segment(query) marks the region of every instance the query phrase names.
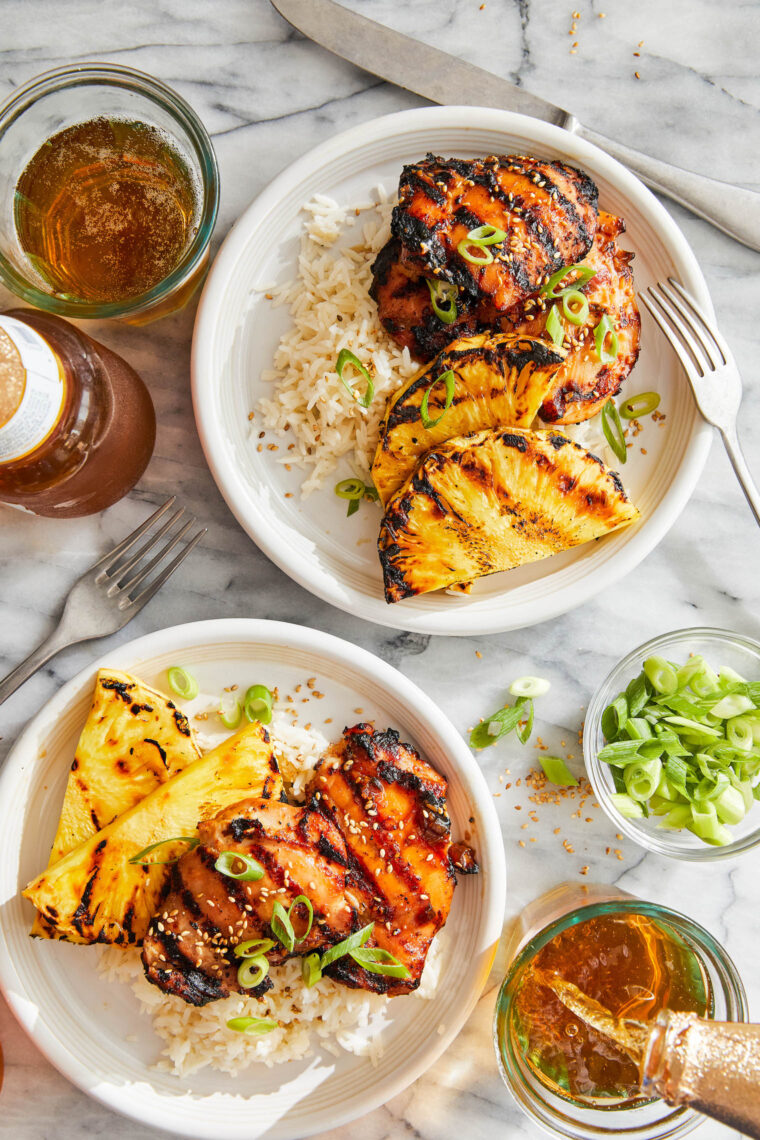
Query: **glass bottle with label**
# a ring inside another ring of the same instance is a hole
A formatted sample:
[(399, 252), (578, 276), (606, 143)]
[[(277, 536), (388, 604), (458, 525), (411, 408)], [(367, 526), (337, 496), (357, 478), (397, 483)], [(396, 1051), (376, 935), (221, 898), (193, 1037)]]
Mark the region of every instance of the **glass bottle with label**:
[(155, 440), (155, 415), (151, 397), (137, 373), (120, 357), (65, 321), (50, 314), (21, 309), (0, 313), (0, 501), (45, 516), (66, 518), (93, 514), (115, 503), (135, 485), (150, 460)]

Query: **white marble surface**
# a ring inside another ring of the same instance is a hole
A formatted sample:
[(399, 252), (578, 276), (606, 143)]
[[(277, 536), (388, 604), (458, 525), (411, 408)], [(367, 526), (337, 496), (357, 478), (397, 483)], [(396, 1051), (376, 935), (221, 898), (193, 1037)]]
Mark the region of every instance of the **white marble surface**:
[[(531, 671), (553, 679), (552, 696), (540, 705), (541, 734), (553, 748), (576, 735), (592, 688), (621, 654), (659, 631), (702, 622), (760, 635), (760, 537), (717, 442), (691, 503), (655, 552), (619, 585), (574, 614), (533, 629), (475, 640), (433, 639), (367, 625), (314, 599), (267, 561), (239, 529), (212, 482), (195, 433), (188, 385), (192, 309), (145, 330), (107, 327), (92, 330), (134, 364), (151, 387), (160, 421), (156, 453), (137, 491), (102, 517), (73, 523), (39, 520), (0, 508), (0, 673), (8, 670), (47, 634), (69, 584), (101, 552), (146, 514), (146, 505), (176, 492), (209, 528), (207, 540), (155, 602), (110, 644), (189, 619), (223, 616), (264, 616), (313, 625), (362, 644), (394, 664), (438, 700), (462, 730), (501, 701), (510, 678)], [(577, 33), (568, 35), (574, 5), (553, 0), (352, 0), (367, 15), (487, 67), (576, 112), (590, 126), (654, 154), (722, 178), (760, 185), (757, 56), (760, 10), (754, 0), (640, 0), (577, 0)], [(129, 5), (90, 0), (4, 0), (0, 5), (0, 98), (36, 73), (78, 59), (109, 59), (151, 72), (175, 87), (195, 106), (214, 138), (223, 180), (217, 244), (241, 210), (285, 164), (342, 128), (424, 101), (379, 81), (296, 36), (264, 0), (134, 0)], [(598, 810), (592, 824), (570, 819), (572, 806), (542, 811), (538, 827), (520, 831), (513, 790), (497, 799), (508, 859), (510, 916), (538, 893), (589, 865), (588, 881), (616, 882), (631, 892), (687, 911), (710, 929), (728, 948), (747, 984), (752, 1012), (758, 1015), (757, 946), (760, 939), (756, 853), (739, 861), (697, 868), (648, 856), (629, 843), (620, 843)], [(414, 1137), (429, 1140), (538, 1134), (513, 1106), (498, 1076), (490, 1042), (493, 989), (441, 1063), (407, 1091), (360, 1122), (324, 1136), (336, 1140)], [(72, 1087), (46, 1062), (0, 1004), (0, 1036), (7, 1066), (0, 1110), (0, 1134), (34, 1140), (108, 1135), (113, 1140), (147, 1140), (159, 1133), (115, 1116)], [(756, 374), (760, 257), (672, 206), (703, 267), (725, 332), (746, 378), (741, 428), (750, 461), (760, 476), (760, 397)], [(0, 753), (7, 751), (31, 714), (60, 685), (107, 647), (93, 642), (62, 654), (2, 707)], [(509, 764), (514, 777), (529, 766), (529, 755), (507, 744), (482, 756), (493, 792), (500, 790), (497, 773)], [(699, 1133), (706, 1140), (728, 1137), (730, 1132), (709, 1122)], [(576, 848), (569, 857), (552, 831), (559, 823)], [(604, 854), (609, 845), (622, 848), (622, 861)], [(521, 848), (518, 840), (532, 833), (539, 841)]]

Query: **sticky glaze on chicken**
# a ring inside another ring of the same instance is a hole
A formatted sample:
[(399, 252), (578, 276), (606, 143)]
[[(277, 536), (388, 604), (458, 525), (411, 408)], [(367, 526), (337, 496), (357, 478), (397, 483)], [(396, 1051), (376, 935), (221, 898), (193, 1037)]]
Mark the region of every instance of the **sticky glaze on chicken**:
[[(429, 153), (424, 160), (404, 167), (399, 184), (399, 204), (394, 208), (391, 231), (402, 244), (401, 263), (454, 284), (474, 299), (486, 301), (501, 313), (535, 291), (555, 269), (583, 260), (591, 246), (597, 226), (597, 187), (586, 174), (562, 162), (515, 155), (469, 160), (439, 158)], [(474, 265), (457, 250), (470, 231), (488, 224), (507, 233), (503, 241), (489, 247), (494, 258), (490, 265)]]
[(447, 781), (392, 730), (376, 731), (368, 724), (360, 724), (345, 731), (342, 741), (319, 763), (310, 786), (312, 803), (327, 815), (343, 833), (350, 861), (346, 887), (356, 898), (365, 920), (375, 922), (372, 944), (386, 949), (409, 969), (409, 979), (399, 979), (366, 972), (349, 957), (339, 958), (327, 971), (344, 984), (391, 995), (407, 993), (418, 987), (431, 941), (448, 917), (456, 882), (455, 869), (467, 873), (477, 869), (469, 849), (457, 849), (459, 862), (456, 868), (451, 859), (450, 823), (446, 807)]
[[(328, 947), (362, 924), (345, 893), (347, 854), (341, 834), (326, 816), (316, 811), (270, 800), (250, 799), (237, 804), (198, 826), (200, 844), (174, 865), (170, 887), (144, 939), (142, 959), (147, 978), (164, 991), (181, 997), (190, 1004), (200, 1005), (242, 990), (236, 979), (240, 960), (234, 957), (234, 947), (243, 940), (272, 937), (270, 922), (276, 900), (287, 909), (299, 893), (307, 896), (314, 907), (314, 922), (308, 937), (297, 946), (300, 954)], [(214, 864), (224, 850), (254, 858), (265, 870), (264, 877), (255, 882), (238, 881), (215, 870)], [(273, 987), (269, 976), (254, 990), (244, 991), (258, 997)], [(288, 956), (275, 939), (276, 948), (267, 955), (272, 963)]]

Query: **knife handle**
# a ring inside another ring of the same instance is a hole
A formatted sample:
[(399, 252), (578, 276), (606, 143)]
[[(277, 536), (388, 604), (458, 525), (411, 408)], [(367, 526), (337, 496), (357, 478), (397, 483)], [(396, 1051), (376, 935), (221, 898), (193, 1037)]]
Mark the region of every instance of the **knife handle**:
[(580, 124), (573, 124), (574, 133), (602, 149), (634, 172), (652, 189), (669, 197), (748, 247), (760, 252), (760, 194), (751, 190), (702, 176), (656, 159), (602, 136)]

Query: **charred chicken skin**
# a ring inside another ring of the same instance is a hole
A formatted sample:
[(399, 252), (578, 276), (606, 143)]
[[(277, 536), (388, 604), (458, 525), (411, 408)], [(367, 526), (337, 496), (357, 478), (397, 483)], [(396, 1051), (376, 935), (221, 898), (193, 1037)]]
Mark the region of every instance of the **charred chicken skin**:
[[(429, 154), (422, 161), (403, 167), (399, 188), (399, 204), (394, 208), (391, 231), (402, 244), (401, 263), (428, 275), (451, 283), (476, 300), (485, 301), (502, 313), (535, 291), (553, 271), (584, 259), (591, 246), (597, 227), (597, 187), (587, 175), (565, 163), (515, 155), (469, 160), (445, 159)], [(470, 232), (486, 224), (506, 233), (503, 240), (488, 247), (493, 257), (489, 264), (475, 264), (463, 256), (461, 244)]]
[[(346, 955), (327, 966), (324, 973), (345, 984), (391, 995), (409, 992), (418, 986), (430, 942), (449, 914), (457, 867), (463, 874), (478, 871), (472, 851), (463, 845), (450, 846), (445, 780), (391, 730), (379, 732), (364, 724), (346, 730), (340, 743), (318, 765), (309, 790), (308, 807), (258, 798), (244, 800), (198, 825), (199, 845), (175, 863), (170, 881), (143, 943), (142, 961), (147, 978), (164, 991), (199, 1006), (240, 991), (259, 998), (273, 986), (269, 975), (253, 990), (240, 987), (235, 946), (250, 939), (272, 939), (276, 945), (266, 955), (272, 965), (290, 956), (270, 927), (276, 901), (287, 910), (299, 895), (307, 896), (314, 909), (313, 925), (294, 951), (298, 956), (327, 949), (374, 921), (374, 931), (366, 946), (386, 948), (409, 969), (410, 978), (400, 979), (366, 971)], [(217, 871), (214, 864), (224, 852), (252, 858), (265, 870), (257, 881), (237, 880)], [(307, 910), (299, 903), (292, 916), (296, 937), (307, 930)]]

